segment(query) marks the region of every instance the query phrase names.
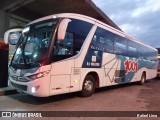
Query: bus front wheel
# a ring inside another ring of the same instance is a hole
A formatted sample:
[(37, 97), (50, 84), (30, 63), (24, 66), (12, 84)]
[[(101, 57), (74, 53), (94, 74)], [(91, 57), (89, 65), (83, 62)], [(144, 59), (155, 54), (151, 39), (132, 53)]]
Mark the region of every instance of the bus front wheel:
[(95, 89), (95, 80), (93, 76), (89, 75), (87, 75), (84, 80), (81, 92), (81, 96), (84, 97), (89, 97), (90, 96), (94, 93)]

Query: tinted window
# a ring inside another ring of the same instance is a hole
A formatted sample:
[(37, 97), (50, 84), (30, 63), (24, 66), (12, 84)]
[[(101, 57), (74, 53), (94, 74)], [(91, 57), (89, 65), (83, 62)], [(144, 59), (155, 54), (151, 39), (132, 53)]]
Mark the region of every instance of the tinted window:
[(75, 19), (72, 19), (72, 20), (68, 25), (66, 33), (64, 40), (59, 41), (57, 40), (54, 46), (54, 55), (56, 55), (56, 57), (54, 57), (54, 61), (58, 61), (61, 60), (66, 59), (79, 53), (85, 40), (89, 33), (92, 27), (92, 24), (88, 23), (87, 22)]
[(72, 22), (70, 22), (67, 30), (68, 33), (72, 33), (73, 35), (73, 40), (74, 38), (73, 43), (72, 49), (73, 47), (73, 53), (74, 55), (78, 53), (80, 52), (78, 51), (80, 51), (83, 44), (90, 31), (92, 27), (92, 24), (85, 22), (80, 20), (72, 19)]
[(113, 34), (110, 32), (101, 28), (97, 28), (97, 29), (93, 38), (92, 43), (92, 48), (98, 50), (100, 50), (106, 52), (112, 53), (113, 51), (113, 43), (114, 45), (113, 38)]
[(146, 55), (145, 49), (146, 48), (142, 45), (139, 45), (139, 54), (141, 59), (145, 59), (146, 57), (146, 56), (145, 53)]
[(151, 49), (148, 49), (148, 55), (147, 59), (153, 61), (157, 60), (158, 52)]
[(157, 53), (158, 55), (157, 51), (155, 51), (145, 46), (141, 45), (140, 46), (139, 48), (140, 58), (150, 60), (152, 61), (157, 60)]
[(114, 51), (116, 54), (127, 55), (127, 40), (124, 38), (120, 36), (116, 35), (115, 35), (114, 39), (115, 37), (114, 47)]
[(146, 47), (146, 52), (145, 50), (146, 54), (146, 59), (151, 60), (153, 55), (151, 54), (154, 54), (153, 50), (152, 52), (150, 48)]
[(130, 40), (128, 40), (128, 56), (138, 58), (139, 57), (139, 53), (138, 48), (139, 44)]

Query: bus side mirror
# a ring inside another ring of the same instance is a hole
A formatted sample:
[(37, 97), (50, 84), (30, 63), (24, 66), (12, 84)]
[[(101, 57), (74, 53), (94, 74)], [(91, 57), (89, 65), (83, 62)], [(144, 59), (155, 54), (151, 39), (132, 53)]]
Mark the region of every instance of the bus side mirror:
[(64, 40), (66, 32), (69, 22), (71, 22), (71, 20), (69, 19), (63, 19), (60, 24), (58, 30), (58, 40), (60, 41)]

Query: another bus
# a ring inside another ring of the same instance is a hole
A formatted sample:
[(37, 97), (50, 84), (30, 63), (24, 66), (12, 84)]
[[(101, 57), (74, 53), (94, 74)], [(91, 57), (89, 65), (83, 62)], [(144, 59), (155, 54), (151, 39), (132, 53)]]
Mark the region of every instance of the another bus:
[(9, 44), (9, 64), (11, 60), (15, 51), (16, 45), (20, 37), (21, 33), (23, 29), (21, 28), (13, 28), (15, 29), (11, 29), (5, 32), (4, 37), (4, 42), (7, 44)]
[(158, 56), (158, 66), (157, 73), (157, 77), (160, 77), (160, 56)]
[(157, 48), (158, 52), (158, 66), (157, 73), (157, 77), (160, 77), (160, 48)]
[(83, 15), (68, 13), (62, 13), (41, 18), (30, 23), (25, 27), (19, 40), (17, 46), (17, 48), (12, 59), (10, 66), (10, 73), (9, 78), (11, 85), (19, 91), (38, 97), (46, 97), (61, 94), (75, 92), (80, 91), (81, 95), (85, 97), (91, 96), (94, 92), (96, 87), (97, 88), (133, 82), (138, 82), (142, 84), (147, 80), (154, 78), (157, 74), (157, 50), (122, 32), (95, 19)]

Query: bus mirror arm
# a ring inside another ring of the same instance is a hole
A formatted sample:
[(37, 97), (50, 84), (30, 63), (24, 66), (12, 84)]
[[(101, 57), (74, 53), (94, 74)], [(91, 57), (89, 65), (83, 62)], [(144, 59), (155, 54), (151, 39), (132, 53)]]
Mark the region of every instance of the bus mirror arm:
[(64, 40), (66, 32), (69, 22), (71, 22), (71, 20), (69, 19), (63, 19), (60, 24), (58, 30), (58, 40), (62, 41), (63, 40)]

